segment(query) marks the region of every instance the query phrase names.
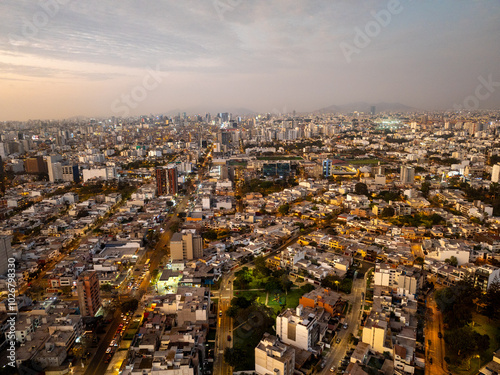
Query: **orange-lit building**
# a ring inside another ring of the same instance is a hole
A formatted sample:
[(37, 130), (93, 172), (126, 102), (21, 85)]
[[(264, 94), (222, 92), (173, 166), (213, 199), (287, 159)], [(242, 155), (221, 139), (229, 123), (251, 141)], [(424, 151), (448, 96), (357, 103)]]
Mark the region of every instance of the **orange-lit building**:
[(299, 304), (301, 304), (305, 307), (312, 307), (310, 308), (322, 307), (333, 316), (341, 312), (346, 301), (342, 300), (341, 295), (329, 289), (318, 288), (302, 296), (299, 301)]
[(99, 280), (96, 271), (84, 271), (79, 275), (77, 283), (77, 288), (80, 311), (81, 316), (94, 317), (97, 312), (101, 306), (100, 289)]

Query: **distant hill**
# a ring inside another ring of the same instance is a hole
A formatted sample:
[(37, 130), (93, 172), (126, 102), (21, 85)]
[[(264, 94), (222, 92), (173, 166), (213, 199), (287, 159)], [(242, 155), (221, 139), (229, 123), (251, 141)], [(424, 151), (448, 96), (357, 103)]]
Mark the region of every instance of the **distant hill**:
[(418, 109), (399, 103), (388, 103), (384, 102), (376, 103), (372, 104), (364, 102), (357, 102), (344, 105), (333, 105), (314, 111), (314, 113), (346, 113), (355, 111), (369, 113), (372, 106), (376, 106), (376, 113), (385, 112), (411, 112), (418, 111)]

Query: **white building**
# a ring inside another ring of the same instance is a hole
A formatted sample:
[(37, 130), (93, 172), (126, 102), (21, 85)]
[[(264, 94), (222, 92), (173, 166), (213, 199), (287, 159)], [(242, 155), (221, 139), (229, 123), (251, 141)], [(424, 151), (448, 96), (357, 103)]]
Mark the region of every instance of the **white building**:
[(491, 181), (496, 183), (500, 182), (500, 164), (495, 164), (492, 169), (491, 180)]
[(117, 178), (117, 174), (116, 169), (114, 166), (106, 166), (106, 167), (91, 169), (84, 169), (83, 172), (83, 182), (87, 182), (88, 180), (95, 179), (108, 180), (115, 179)]
[(276, 335), (285, 343), (297, 347), (304, 350), (313, 351), (313, 347), (320, 341), (320, 327), (318, 323), (318, 319), (319, 317), (314, 309), (304, 307), (303, 305), (299, 305), (296, 309), (288, 309), (279, 314), (276, 320)]

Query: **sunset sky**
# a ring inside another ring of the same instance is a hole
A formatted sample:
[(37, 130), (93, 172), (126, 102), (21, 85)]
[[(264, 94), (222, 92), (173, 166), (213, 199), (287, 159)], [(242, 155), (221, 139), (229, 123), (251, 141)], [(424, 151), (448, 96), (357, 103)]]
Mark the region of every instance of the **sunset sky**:
[(500, 2), (496, 0), (416, 0), (364, 1), (342, 0), (186, 0), (120, 1), (98, 0), (3, 0), (0, 5), (0, 120), (57, 119), (75, 116), (114, 116), (164, 113), (175, 109), (193, 111), (200, 108), (221, 112), (229, 108), (242, 107), (262, 112), (278, 109), (309, 111), (332, 105), (359, 101), (374, 102), (397, 102), (421, 109), (449, 109), (473, 95), (482, 78), (499, 82), (480, 103), (480, 108), (500, 109)]

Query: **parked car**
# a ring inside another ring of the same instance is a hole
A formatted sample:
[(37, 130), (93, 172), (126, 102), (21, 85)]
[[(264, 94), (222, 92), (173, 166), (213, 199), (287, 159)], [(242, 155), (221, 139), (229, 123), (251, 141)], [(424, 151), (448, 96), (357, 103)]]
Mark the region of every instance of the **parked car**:
[(231, 335), (228, 335), (227, 338), (228, 341), (231, 341)]
[(441, 339), (443, 336), (441, 332), (438, 332), (438, 337)]

